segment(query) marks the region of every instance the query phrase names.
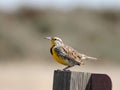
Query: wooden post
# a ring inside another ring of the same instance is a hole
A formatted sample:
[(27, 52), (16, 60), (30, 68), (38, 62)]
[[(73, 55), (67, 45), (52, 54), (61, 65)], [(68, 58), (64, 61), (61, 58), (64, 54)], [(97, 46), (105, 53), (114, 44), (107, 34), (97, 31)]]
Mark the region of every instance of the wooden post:
[(85, 72), (77, 72), (65, 71), (61, 71), (55, 70), (54, 73), (53, 88), (53, 90), (112, 90), (112, 83), (110, 77), (105, 74), (93, 74)]

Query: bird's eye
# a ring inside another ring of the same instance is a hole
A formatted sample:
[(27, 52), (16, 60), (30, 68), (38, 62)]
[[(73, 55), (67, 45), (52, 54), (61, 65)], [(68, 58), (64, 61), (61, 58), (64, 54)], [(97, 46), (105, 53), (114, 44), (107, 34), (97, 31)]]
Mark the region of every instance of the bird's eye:
[(58, 39), (53, 39), (56, 40)]

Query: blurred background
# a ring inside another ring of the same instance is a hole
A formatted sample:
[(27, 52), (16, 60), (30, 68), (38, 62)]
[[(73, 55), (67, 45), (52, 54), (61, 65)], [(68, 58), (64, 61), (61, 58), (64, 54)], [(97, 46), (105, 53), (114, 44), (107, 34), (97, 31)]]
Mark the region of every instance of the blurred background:
[(113, 90), (120, 90), (120, 81), (119, 77), (120, 73), (120, 0), (1, 0), (0, 3), (0, 90), (52, 90), (53, 74), (54, 70), (64, 68), (64, 66), (59, 64), (53, 60), (49, 52), (50, 45), (49, 41), (44, 39), (44, 37), (51, 36), (57, 36), (61, 38), (64, 42), (64, 43), (73, 47), (79, 51), (79, 52), (84, 53), (91, 56), (97, 57), (100, 61), (86, 61), (86, 65), (80, 67), (76, 66), (70, 69), (73, 71), (77, 71), (97, 73), (103, 73), (107, 74), (111, 77), (113, 84)]

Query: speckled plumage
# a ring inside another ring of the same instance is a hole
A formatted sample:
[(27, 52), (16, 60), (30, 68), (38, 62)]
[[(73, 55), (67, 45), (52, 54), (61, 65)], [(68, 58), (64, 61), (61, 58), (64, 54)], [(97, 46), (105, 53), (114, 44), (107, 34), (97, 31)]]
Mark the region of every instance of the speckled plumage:
[(90, 59), (93, 60), (98, 60), (96, 58), (88, 56), (84, 54), (79, 53), (78, 51), (69, 46), (65, 45), (61, 39), (57, 37), (47, 37), (47, 39), (51, 40), (51, 49), (50, 50), (51, 54), (56, 61), (62, 64), (68, 66), (62, 70), (65, 70), (75, 65), (83, 65), (84, 64), (84, 60)]

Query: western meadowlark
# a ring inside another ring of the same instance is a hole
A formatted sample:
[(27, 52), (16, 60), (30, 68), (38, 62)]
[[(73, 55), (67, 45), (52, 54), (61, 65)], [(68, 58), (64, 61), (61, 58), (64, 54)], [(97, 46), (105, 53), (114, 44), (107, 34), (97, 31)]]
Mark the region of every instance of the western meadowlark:
[(97, 60), (97, 58), (91, 57), (84, 54), (82, 54), (77, 51), (71, 47), (64, 44), (62, 40), (60, 38), (56, 37), (46, 37), (46, 39), (50, 40), (51, 44), (50, 52), (52, 56), (57, 62), (67, 66), (68, 67), (66, 67), (62, 70), (65, 70), (69, 68), (74, 66), (75, 65), (83, 65), (84, 64), (84, 60), (90, 60), (88, 59), (93, 60)]

